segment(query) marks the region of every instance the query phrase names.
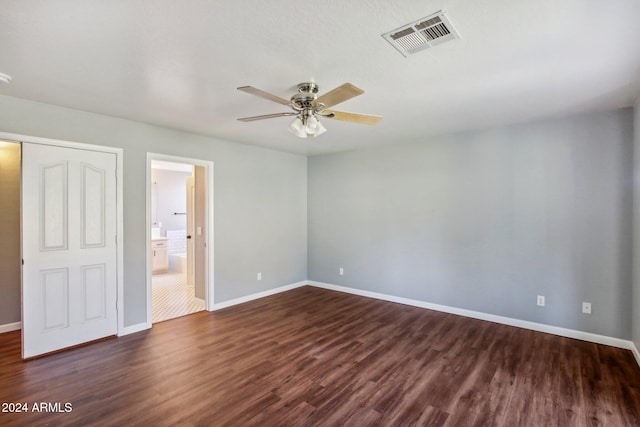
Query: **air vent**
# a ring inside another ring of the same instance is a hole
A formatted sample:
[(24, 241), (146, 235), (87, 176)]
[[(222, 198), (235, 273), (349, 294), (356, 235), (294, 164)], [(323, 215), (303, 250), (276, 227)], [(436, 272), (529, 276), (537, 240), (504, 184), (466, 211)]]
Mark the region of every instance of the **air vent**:
[(405, 57), (445, 42), (459, 38), (459, 35), (443, 12), (440, 11), (432, 15), (418, 20), (382, 35), (385, 39), (399, 51)]

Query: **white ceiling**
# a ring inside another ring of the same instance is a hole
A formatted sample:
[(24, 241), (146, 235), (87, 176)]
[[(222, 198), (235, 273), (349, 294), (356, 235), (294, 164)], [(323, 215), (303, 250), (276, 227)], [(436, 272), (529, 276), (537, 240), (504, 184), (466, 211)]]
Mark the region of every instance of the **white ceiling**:
[[(419, 139), (434, 135), (632, 105), (640, 93), (640, 0), (611, 0), (604, 2), (581, 0), (324, 0), (316, 3), (287, 0), (254, 1), (230, 0), (95, 0), (73, 1), (0, 0), (0, 72), (13, 76), (12, 84), (0, 86), (1, 94), (176, 128), (239, 142), (308, 155), (349, 150), (376, 144)], [(287, 132), (290, 117), (245, 123), (235, 120), (239, 117), (287, 111), (287, 107), (235, 90), (237, 86), (250, 85), (289, 99), (297, 83), (315, 80), (322, 93), (348, 81), (365, 90), (365, 94), (334, 107), (339, 110), (384, 115), (382, 123), (373, 127), (324, 119), (328, 132), (315, 139), (299, 139)], [(440, 10), (444, 10), (462, 38), (404, 59), (380, 34)]]

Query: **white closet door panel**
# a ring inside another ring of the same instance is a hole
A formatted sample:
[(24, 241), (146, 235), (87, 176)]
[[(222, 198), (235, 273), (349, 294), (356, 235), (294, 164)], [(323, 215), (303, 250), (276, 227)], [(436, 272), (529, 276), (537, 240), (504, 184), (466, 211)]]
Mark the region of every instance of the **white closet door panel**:
[(68, 327), (70, 314), (69, 311), (69, 280), (68, 269), (64, 268), (48, 270), (41, 271), (41, 276), (42, 290), (44, 297), (42, 300), (42, 317), (44, 321), (43, 327), (43, 331)]
[(105, 318), (106, 308), (106, 298), (107, 294), (106, 289), (106, 264), (98, 264), (100, 265), (82, 266), (82, 276), (84, 315), (83, 321), (88, 322)]
[(82, 231), (82, 248), (97, 247), (104, 247), (105, 243), (105, 218), (104, 214), (105, 182), (105, 170), (92, 167), (91, 165), (84, 164), (82, 167), (82, 208), (81, 217)]
[(116, 155), (111, 153), (27, 143), (23, 143), (22, 193), (23, 213), (23, 357), (27, 358), (116, 334), (117, 330), (116, 296), (117, 292), (116, 203)]
[(41, 250), (66, 250), (68, 239), (68, 221), (67, 204), (68, 196), (67, 161), (54, 164), (41, 164), (39, 174), (41, 178), (41, 184), (39, 189), (41, 201), (39, 206), (40, 212), (40, 232)]

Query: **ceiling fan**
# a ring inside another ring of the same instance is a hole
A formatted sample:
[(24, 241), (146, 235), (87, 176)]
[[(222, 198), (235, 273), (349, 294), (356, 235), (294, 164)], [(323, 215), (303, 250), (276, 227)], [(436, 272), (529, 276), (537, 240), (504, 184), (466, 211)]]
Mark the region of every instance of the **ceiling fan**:
[(237, 120), (245, 122), (287, 116), (296, 116), (295, 120), (289, 125), (289, 131), (300, 138), (314, 137), (326, 132), (326, 128), (320, 123), (319, 118), (326, 118), (362, 124), (375, 125), (381, 120), (382, 116), (362, 114), (327, 109), (364, 93), (365, 92), (348, 82), (318, 97), (318, 85), (312, 82), (298, 83), (298, 92), (288, 100), (250, 86), (237, 87), (238, 90), (284, 105), (291, 107), (293, 111), (241, 118)]

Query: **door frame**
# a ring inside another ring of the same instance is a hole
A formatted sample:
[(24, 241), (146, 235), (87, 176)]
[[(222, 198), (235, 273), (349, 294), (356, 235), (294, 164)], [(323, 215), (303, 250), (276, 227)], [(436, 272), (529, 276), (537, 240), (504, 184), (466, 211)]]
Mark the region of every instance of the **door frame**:
[(147, 152), (146, 169), (146, 242), (145, 246), (146, 254), (146, 288), (147, 310), (147, 328), (152, 328), (152, 280), (151, 267), (152, 263), (151, 256), (151, 207), (152, 161), (155, 160), (187, 164), (194, 166), (201, 166), (205, 168), (206, 174), (206, 198), (205, 205), (206, 207), (205, 242), (207, 250), (207, 259), (205, 263), (205, 309), (208, 311), (214, 311), (214, 202), (213, 198), (214, 174), (214, 162), (206, 160), (176, 156), (158, 153)]
[[(116, 308), (117, 314), (117, 332), (118, 336), (122, 335), (125, 331), (124, 322), (124, 262), (123, 250), (124, 246), (123, 217), (123, 160), (124, 150), (121, 148), (76, 142), (18, 134), (4, 132), (0, 132), (0, 139), (21, 144), (24, 142), (29, 143), (76, 149), (116, 154), (116, 249), (117, 253), (116, 264), (117, 296)], [(23, 258), (22, 249), (23, 230), (22, 217), (22, 205), (21, 208), (21, 222), (20, 226), (21, 258)], [(23, 284), (21, 282), (21, 305), (24, 305), (22, 294), (22, 288)]]

